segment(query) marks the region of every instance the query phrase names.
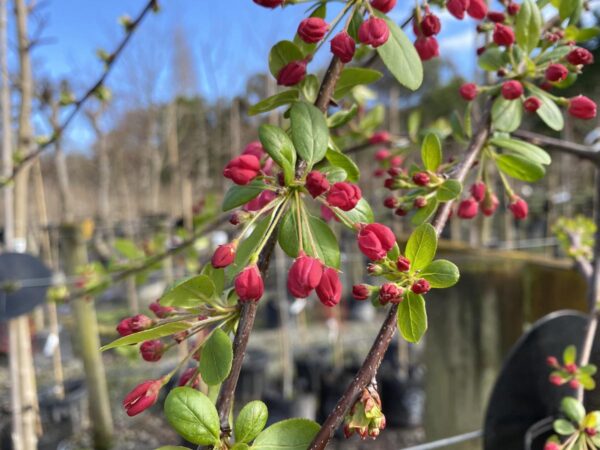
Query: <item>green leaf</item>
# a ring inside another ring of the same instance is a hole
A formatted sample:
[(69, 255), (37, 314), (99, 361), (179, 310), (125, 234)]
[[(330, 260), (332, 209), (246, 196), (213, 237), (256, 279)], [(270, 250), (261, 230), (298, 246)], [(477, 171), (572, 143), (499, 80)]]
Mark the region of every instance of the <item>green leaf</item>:
[(328, 117), (327, 120), (329, 128), (336, 128), (345, 125), (351, 121), (357, 115), (358, 111), (358, 106), (354, 103), (349, 110), (342, 110), (335, 113)]
[(411, 262), (411, 274), (418, 270), (422, 270), (430, 264), (434, 257), (437, 249), (437, 236), (434, 227), (427, 223), (416, 228), (411, 235), (408, 240), (405, 251), (405, 255)]
[(455, 285), (458, 281), (460, 277), (459, 271), (456, 265), (449, 261), (441, 259), (431, 262), (420, 274), (421, 277), (426, 279), (430, 284), (432, 288), (448, 288)]
[(255, 198), (267, 187), (264, 182), (260, 180), (254, 180), (247, 185), (242, 186), (240, 185), (234, 185), (229, 188), (224, 197), (222, 208), (223, 211), (228, 211), (243, 205)]
[(139, 248), (137, 246), (132, 240), (120, 238), (115, 240), (114, 246), (117, 251), (126, 258), (130, 260), (140, 259), (145, 257), (145, 253)]
[(316, 101), (318, 94), (320, 85), (317, 77), (313, 74), (306, 76), (302, 82), (301, 87), (302, 92), (307, 102), (313, 103)]
[(346, 171), (339, 167), (334, 166), (330, 164), (318, 167), (319, 169), (326, 177), (330, 184), (347, 180), (347, 175)]
[(441, 143), (439, 137), (432, 133), (430, 133), (425, 136), (421, 149), (421, 154), (422, 160), (426, 169), (434, 173), (438, 168), (442, 161), (442, 152)]
[(340, 99), (352, 90), (355, 86), (374, 83), (380, 79), (383, 75), (382, 73), (376, 70), (357, 67), (348, 67), (343, 69), (337, 82), (333, 96), (334, 99)]
[(537, 114), (547, 126), (556, 131), (561, 131), (564, 127), (564, 118), (560, 109), (545, 91), (529, 83), (527, 83), (527, 89), (542, 101), (542, 105), (536, 112)]
[(251, 255), (254, 252), (260, 241), (265, 234), (270, 223), (272, 213), (258, 223), (250, 235), (240, 243), (236, 252), (236, 256), (233, 264), (226, 268), (225, 272), (227, 279), (232, 280), (243, 268), (247, 266)]
[(494, 102), (492, 108), (492, 121), (495, 128), (500, 131), (512, 132), (518, 128), (521, 123), (523, 110), (521, 101), (519, 99), (513, 100), (508, 100), (503, 97), (498, 97)]
[(188, 450), (190, 449), (188, 447), (176, 446), (167, 445), (169, 446), (163, 446), (155, 450)]
[(200, 275), (185, 279), (171, 286), (163, 295), (160, 300), (161, 306), (172, 306), (185, 308), (196, 307), (204, 303), (209, 303), (214, 299), (216, 292), (216, 288), (212, 280), (207, 275)]
[(498, 168), (503, 172), (513, 178), (523, 181), (534, 182), (542, 178), (545, 174), (545, 170), (543, 166), (517, 155), (507, 154), (496, 156), (495, 160)]
[(405, 296), (404, 300), (399, 305), (397, 315), (398, 328), (403, 336), (408, 342), (415, 343), (419, 342), (427, 329), (427, 316), (424, 298), (420, 295), (415, 294), (410, 290)]
[(450, 179), (444, 182), (437, 190), (436, 197), (441, 202), (447, 202), (455, 199), (461, 194), (462, 190), (462, 184), (456, 180)]
[(574, 345), (570, 345), (565, 348), (565, 349), (563, 353), (563, 361), (565, 365), (570, 364), (572, 364), (576, 362), (576, 357), (577, 351), (575, 346)]
[(253, 116), (262, 113), (270, 111), (277, 108), (281, 106), (290, 104), (298, 100), (299, 96), (299, 91), (294, 89), (281, 92), (265, 99), (251, 106), (248, 110), (248, 115)]
[(210, 385), (217, 385), (221, 383), (226, 379), (230, 372), (233, 358), (232, 344), (230, 339), (227, 334), (221, 328), (216, 328), (203, 346), (199, 363), (199, 370), (203, 381)]
[(581, 0), (560, 0), (559, 14), (561, 21), (566, 19), (572, 16), (576, 11), (579, 6), (580, 6)]
[(576, 399), (572, 397), (564, 397), (561, 402), (561, 410), (569, 419), (578, 424), (584, 419), (585, 415), (585, 409), (583, 405)]
[(563, 45), (546, 52), (540, 56), (537, 62), (540, 66), (546, 63), (551, 62), (558, 61), (565, 57), (572, 50), (571, 46)]
[(490, 144), (496, 146), (517, 154), (527, 159), (540, 164), (549, 165), (551, 162), (551, 157), (545, 150), (533, 144), (523, 141), (511, 138), (494, 137), (487, 142)]
[(328, 147), (329, 137), (329, 132), (326, 120), (324, 116), (320, 110), (314, 106), (304, 102), (298, 102), (294, 104), (290, 110), (291, 130), (292, 140), (298, 154), (308, 165), (309, 169), (324, 158)]
[(353, 15), (350, 23), (348, 29), (348, 34), (352, 37), (355, 42), (359, 42), (358, 35), (358, 31), (360, 26), (363, 22), (363, 15), (361, 11), (357, 9)]
[(594, 390), (596, 386), (596, 384), (593, 378), (589, 374), (583, 373), (578, 376), (578, 379), (582, 386), (585, 390)]
[(522, 4), (516, 18), (516, 27), (515, 31), (516, 41), (525, 52), (527, 55), (537, 47), (541, 35), (542, 25), (542, 16), (537, 4), (530, 0), (525, 0)]
[(328, 149), (326, 153), (326, 158), (332, 166), (338, 167), (342, 169), (346, 172), (348, 181), (356, 183), (359, 180), (360, 174), (359, 168), (353, 160), (344, 154), (331, 149)]
[[(344, 216), (353, 224), (366, 223), (374, 223), (374, 215), (370, 205), (364, 198), (361, 198), (355, 207), (355, 208), (348, 212), (344, 212)], [(337, 208), (331, 208), (335, 212)]]
[(302, 50), (291, 41), (284, 40), (277, 43), (271, 50), (269, 56), (269, 69), (272, 75), (276, 78), (282, 68), (293, 61), (303, 60), (304, 56)]
[(220, 428), (219, 417), (216, 408), (206, 396), (197, 390), (187, 387), (177, 387), (170, 392), (166, 399), (164, 408), (167, 419), (173, 428), (183, 437), (188, 441), (200, 445), (216, 445), (220, 440)]
[(437, 198), (432, 198), (428, 200), (428, 203), (423, 208), (419, 208), (411, 218), (411, 224), (414, 226), (418, 226), (424, 223), (434, 214), (437, 209), (439, 203)]
[(480, 56), (478, 60), (478, 64), (480, 68), (486, 71), (490, 71), (494, 72), (498, 70), (508, 64), (508, 58), (505, 52), (498, 48), (494, 47), (488, 49)]
[(294, 179), (295, 174), (296, 156), (296, 152), (293, 144), (287, 133), (280, 128), (272, 125), (264, 124), (259, 127), (259, 138), (265, 150), (277, 165), (281, 167), (283, 171), (286, 185), (291, 184)]
[(162, 325), (126, 336), (120, 338), (100, 348), (100, 350), (105, 351), (113, 348), (136, 344), (148, 340), (156, 339), (178, 333), (187, 330), (193, 325), (186, 322), (174, 322)]
[(232, 450), (250, 450), (251, 447), (248, 446), (248, 444), (239, 442), (237, 443), (235, 443), (231, 449)]
[(268, 412), (267, 407), (262, 401), (252, 401), (244, 406), (235, 420), (234, 431), (236, 442), (248, 443), (255, 439), (265, 426), (268, 418)]
[(220, 295), (223, 291), (225, 286), (225, 280), (224, 269), (216, 269), (209, 263), (202, 268), (201, 274), (206, 276), (210, 278), (213, 283), (215, 287), (215, 291), (216, 295)]
[(390, 36), (387, 42), (383, 45), (376, 48), (377, 52), (388, 69), (397, 80), (401, 84), (411, 90), (416, 90), (421, 86), (423, 79), (423, 69), (421, 60), (414, 46), (402, 29), (398, 27), (395, 22), (382, 13), (374, 12), (377, 16), (385, 20), (390, 31)]
[(316, 423), (307, 419), (300, 419), (296, 418), (278, 422), (272, 425), (259, 434), (252, 446), (252, 450), (306, 450), (312, 440), (318, 432), (321, 427)]
[(576, 430), (574, 426), (569, 421), (562, 419), (558, 419), (553, 422), (553, 428), (555, 432), (561, 435), (568, 436), (572, 435)]

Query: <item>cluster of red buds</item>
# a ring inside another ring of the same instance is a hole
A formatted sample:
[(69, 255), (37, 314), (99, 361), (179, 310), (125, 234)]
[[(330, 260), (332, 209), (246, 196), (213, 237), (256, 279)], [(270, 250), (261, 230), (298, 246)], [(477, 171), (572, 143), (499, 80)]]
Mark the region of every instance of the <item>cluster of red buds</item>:
[(416, 10), (418, 12), (413, 20), (413, 30), (416, 37), (417, 37), (414, 45), (421, 60), (426, 61), (438, 56), (439, 56), (439, 44), (437, 40), (436, 35), (440, 33), (441, 29), (441, 21), (436, 15), (431, 12), (427, 4), (425, 7), (424, 15), (420, 15), (420, 10)]
[(380, 397), (374, 385), (370, 385), (363, 390), (358, 399), (344, 418), (344, 433), (346, 438), (350, 438), (355, 432), (363, 439), (370, 437), (374, 439), (378, 437), (381, 431), (385, 429), (386, 425), (386, 418), (382, 412), (381, 401)]
[(566, 384), (573, 389), (578, 389), (581, 385), (586, 389), (594, 389), (594, 382), (591, 377), (596, 371), (596, 367), (591, 364), (584, 366), (578, 366), (574, 360), (574, 357), (568, 357), (568, 351), (566, 351), (563, 363), (562, 365), (555, 356), (551, 356), (547, 357), (546, 362), (553, 370), (549, 377), (550, 383), (556, 386), (561, 386)]
[(402, 155), (391, 153), (393, 152), (386, 148), (381, 148), (375, 152), (375, 159), (379, 166), (374, 172), (373, 175), (378, 178), (386, 175), (386, 173), (392, 176), (398, 175), (403, 172), (402, 166), (404, 159)]
[(288, 273), (287, 287), (290, 293), (297, 298), (306, 298), (315, 290), (318, 297), (322, 304), (329, 307), (337, 305), (341, 299), (342, 291), (342, 285), (338, 273), (334, 268), (326, 267), (319, 259), (308, 256), (302, 251), (297, 259), (295, 259)]

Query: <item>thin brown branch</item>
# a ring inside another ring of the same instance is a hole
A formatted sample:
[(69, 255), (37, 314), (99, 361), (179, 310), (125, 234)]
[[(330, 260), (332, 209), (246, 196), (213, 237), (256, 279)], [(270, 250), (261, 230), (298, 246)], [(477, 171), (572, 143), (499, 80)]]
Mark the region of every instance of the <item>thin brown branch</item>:
[[(344, 417), (356, 400), (359, 394), (370, 382), (376, 374), (394, 334), (396, 329), (397, 306), (393, 305), (390, 309), (384, 322), (367, 356), (357, 374), (323, 424), (321, 428), (309, 447), (309, 450), (323, 450), (332, 438), (335, 431), (342, 423)], [(462, 184), (483, 147), (489, 135), (490, 129), (490, 107), (488, 104), (476, 132), (471, 141), (466, 153), (465, 158), (453, 177)], [(453, 202), (447, 202), (440, 208), (433, 222), (437, 235), (439, 236), (448, 220)]]
[(587, 160), (594, 162), (600, 161), (600, 152), (594, 152), (589, 146), (546, 136), (526, 130), (518, 130), (513, 133), (513, 136), (524, 139), (534, 144), (550, 148), (557, 151), (565, 153)]
[(93, 96), (104, 83), (133, 35), (146, 15), (158, 7), (158, 0), (149, 0), (147, 4), (135, 19), (130, 23), (124, 37), (120, 43), (110, 55), (106, 63), (105, 69), (96, 82), (77, 100), (73, 104), (73, 108), (57, 130), (55, 130), (51, 138), (38, 145), (36, 149), (23, 156), (18, 163), (14, 166), (10, 175), (1, 181), (0, 188), (4, 187), (13, 181), (17, 174), (31, 163), (52, 146), (52, 145), (64, 132), (73, 120), (87, 100)]

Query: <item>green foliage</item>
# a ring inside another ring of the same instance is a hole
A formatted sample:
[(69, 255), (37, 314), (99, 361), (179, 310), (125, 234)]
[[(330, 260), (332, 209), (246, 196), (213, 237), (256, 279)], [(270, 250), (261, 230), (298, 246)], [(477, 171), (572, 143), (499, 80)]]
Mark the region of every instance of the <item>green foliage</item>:
[(426, 223), (416, 228), (410, 236), (405, 249), (405, 255), (411, 262), (411, 272), (413, 272), (424, 269), (430, 264), (434, 257), (437, 250), (437, 238), (435, 230), (430, 224)]
[(216, 445), (220, 440), (220, 428), (219, 417), (216, 409), (212, 402), (202, 393), (194, 389), (186, 387), (179, 387), (172, 390), (166, 398), (164, 408), (167, 419), (173, 428), (183, 437), (188, 441), (200, 445)]
[(252, 401), (244, 406), (235, 420), (234, 431), (236, 442), (245, 443), (249, 443), (254, 440), (267, 424), (268, 414), (267, 406), (262, 401)]
[(212, 333), (210, 337), (203, 346), (199, 366), (199, 370), (203, 381), (209, 385), (217, 385), (221, 383), (226, 379), (230, 372), (233, 358), (233, 352), (231, 340), (225, 332), (218, 327)]
[(217, 293), (216, 288), (212, 280), (207, 275), (199, 275), (197, 276), (188, 278), (181, 281), (168, 288), (161, 298), (160, 302), (162, 306), (172, 306), (186, 308), (197, 307), (203, 304), (210, 303), (214, 300)]
[(328, 147), (329, 137), (329, 131), (326, 120), (320, 110), (312, 105), (302, 102), (298, 102), (293, 105), (290, 111), (291, 129), (292, 140), (298, 154), (307, 164), (309, 169), (324, 158)]
[(318, 424), (308, 419), (288, 419), (274, 424), (261, 432), (255, 440), (252, 446), (252, 450), (280, 450), (284, 448), (287, 450), (305, 450), (319, 430), (320, 428)]
[(168, 336), (182, 332), (190, 328), (190, 324), (185, 322), (174, 322), (157, 326), (153, 328), (122, 337), (100, 348), (100, 350), (105, 351), (114, 348), (136, 344), (148, 340), (157, 339), (163, 337)]
[(225, 195), (222, 206), (222, 211), (229, 211), (245, 204), (258, 196), (267, 186), (260, 180), (254, 180), (247, 185), (242, 186), (240, 185), (234, 185), (229, 188)]
[(398, 308), (397, 317), (398, 327), (404, 339), (412, 343), (418, 343), (425, 333), (427, 329), (427, 317), (425, 303), (423, 296), (408, 292)]
[(248, 114), (252, 116), (266, 112), (270, 111), (279, 107), (293, 103), (299, 99), (299, 90), (293, 89), (278, 93), (259, 102), (252, 106), (248, 110)]
[(445, 260), (437, 260), (432, 262), (420, 272), (420, 276), (426, 279), (430, 284), (432, 288), (448, 288), (454, 285), (458, 282), (460, 275), (459, 271), (456, 265), (449, 261)]
[(441, 144), (440, 140), (437, 135), (429, 133), (425, 137), (422, 144), (421, 153), (421, 157), (423, 162), (426, 169), (430, 171), (435, 172), (438, 168), (442, 162), (442, 151)]
[(277, 165), (282, 168), (286, 185), (290, 185), (294, 179), (296, 162), (296, 153), (294, 145), (288, 135), (280, 128), (270, 125), (265, 124), (260, 126), (259, 131), (259, 138), (265, 150)]
[(305, 57), (302, 51), (297, 45), (290, 41), (285, 40), (277, 43), (271, 50), (269, 56), (269, 70), (274, 77), (277, 77), (282, 68), (291, 62), (301, 60)]

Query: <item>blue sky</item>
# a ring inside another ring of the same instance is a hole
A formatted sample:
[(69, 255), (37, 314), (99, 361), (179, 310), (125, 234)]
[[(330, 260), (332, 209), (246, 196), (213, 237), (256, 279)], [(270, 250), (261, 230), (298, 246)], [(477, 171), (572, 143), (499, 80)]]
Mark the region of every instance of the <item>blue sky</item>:
[[(195, 81), (196, 90), (209, 99), (232, 96), (243, 92), (247, 78), (251, 75), (265, 70), (270, 47), (279, 40), (291, 38), (300, 20), (304, 17), (305, 5), (299, 5), (283, 9), (271, 10), (259, 7), (249, 0), (161, 0), (161, 13), (147, 17), (109, 79), (108, 84), (121, 100), (124, 108), (133, 103), (169, 98), (177, 88), (173, 83), (170, 74), (173, 58), (173, 49), (177, 34), (186, 35), (197, 77)], [(76, 91), (84, 89), (92, 83), (101, 71), (101, 65), (94, 53), (98, 48), (113, 49), (123, 33), (116, 21), (123, 13), (134, 17), (147, 1), (143, 0), (48, 0), (42, 14), (48, 19), (43, 34), (47, 40), (35, 50), (34, 57), (36, 72), (53, 79), (70, 78)], [(463, 75), (471, 79), (474, 72), (475, 35), (473, 22), (467, 20), (460, 22), (443, 13), (443, 28), (439, 37), (442, 45), (442, 54), (452, 58)], [(83, 121), (78, 120), (75, 124), (76, 141), (82, 144), (90, 138)], [(400, 2), (391, 15), (399, 21), (407, 16), (407, 5)], [(324, 64), (328, 54), (326, 45), (320, 55), (312, 64), (311, 69)], [(340, 6), (331, 7), (328, 15), (332, 17)]]

